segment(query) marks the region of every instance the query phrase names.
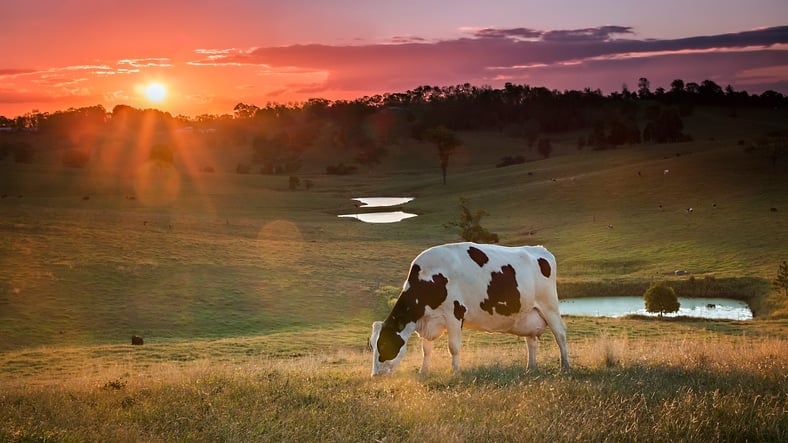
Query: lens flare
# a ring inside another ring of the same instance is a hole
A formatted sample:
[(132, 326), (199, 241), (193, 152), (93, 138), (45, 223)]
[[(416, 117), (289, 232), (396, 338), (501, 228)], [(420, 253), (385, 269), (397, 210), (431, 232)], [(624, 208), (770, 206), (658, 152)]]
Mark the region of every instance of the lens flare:
[(134, 189), (137, 197), (144, 205), (158, 207), (168, 205), (176, 200), (180, 192), (181, 178), (177, 170), (170, 164), (154, 161), (148, 161), (141, 166), (136, 172), (134, 179)]

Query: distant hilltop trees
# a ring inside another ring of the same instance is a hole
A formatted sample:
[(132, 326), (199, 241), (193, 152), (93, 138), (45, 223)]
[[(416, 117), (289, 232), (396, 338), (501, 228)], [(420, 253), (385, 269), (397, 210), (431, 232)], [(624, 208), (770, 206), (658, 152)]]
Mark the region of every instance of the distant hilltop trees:
[[(248, 172), (253, 169), (264, 174), (293, 174), (301, 167), (303, 151), (313, 145), (342, 154), (339, 158), (351, 159), (363, 168), (375, 168), (387, 154), (387, 148), (405, 139), (435, 144), (444, 176), (453, 148), (461, 142), (453, 134), (462, 131), (494, 131), (525, 141), (545, 158), (552, 154), (550, 135), (571, 132), (578, 133), (577, 147), (601, 150), (626, 144), (679, 142), (692, 139), (684, 131), (683, 120), (699, 106), (724, 108), (733, 117), (747, 108), (787, 109), (788, 98), (773, 90), (758, 95), (723, 87), (708, 79), (698, 83), (674, 80), (667, 90), (660, 87), (652, 91), (649, 79), (642, 77), (633, 92), (627, 86), (606, 96), (596, 89), (558, 91), (507, 82), (503, 88), (465, 84), (452, 86), (422, 86), (403, 92), (367, 96), (353, 100), (310, 99), (302, 103), (257, 105), (238, 103), (229, 115), (176, 116), (154, 109), (138, 109), (125, 105), (117, 105), (109, 112), (101, 105), (47, 113), (34, 111), (12, 118), (0, 116), (0, 159), (12, 153), (19, 161), (29, 161), (21, 140), (1, 140), (5, 134), (28, 133), (47, 134), (56, 137), (61, 148), (73, 151), (63, 158), (67, 164), (79, 166), (89, 161), (89, 153), (83, 146), (94, 146), (107, 135), (164, 134), (161, 143), (169, 143), (181, 134), (203, 134), (208, 142), (218, 146), (248, 146), (251, 163), (238, 166)], [(441, 131), (442, 137), (436, 138), (436, 131)]]
[[(427, 128), (442, 126), (455, 131), (496, 129), (526, 136), (531, 132), (553, 133), (591, 127), (600, 120), (600, 111), (612, 110), (627, 111), (640, 102), (657, 107), (655, 122), (661, 109), (672, 108), (681, 116), (690, 115), (694, 106), (700, 105), (729, 107), (732, 112), (744, 107), (784, 108), (788, 103), (788, 98), (779, 92), (769, 90), (759, 95), (735, 90), (730, 84), (724, 88), (709, 80), (696, 83), (675, 79), (667, 90), (659, 86), (652, 92), (648, 78), (639, 78), (637, 91), (630, 91), (625, 85), (621, 91), (604, 96), (599, 89), (570, 90), (562, 91), (508, 83), (501, 89), (467, 84), (451, 86), (422, 86), (403, 92), (367, 96), (353, 100), (332, 101), (318, 98), (297, 104), (268, 104), (264, 107), (242, 103), (235, 105), (232, 115), (175, 116), (153, 109), (138, 109), (125, 105), (117, 105), (109, 112), (101, 105), (47, 113), (34, 110), (21, 116), (12, 117), (0, 116), (1, 132), (22, 131), (56, 132), (69, 130), (76, 126), (86, 128), (123, 123), (132, 127), (152, 122), (159, 127), (199, 127), (219, 125), (229, 120), (254, 120), (263, 125), (278, 124), (321, 119), (332, 121), (339, 126), (338, 143), (346, 143), (359, 136), (358, 129), (350, 132), (349, 127), (361, 127), (365, 118), (385, 109), (388, 115), (379, 115), (373, 135), (383, 139), (390, 135), (385, 132), (403, 118), (411, 122), (416, 135)], [(625, 132), (619, 128), (610, 130)]]

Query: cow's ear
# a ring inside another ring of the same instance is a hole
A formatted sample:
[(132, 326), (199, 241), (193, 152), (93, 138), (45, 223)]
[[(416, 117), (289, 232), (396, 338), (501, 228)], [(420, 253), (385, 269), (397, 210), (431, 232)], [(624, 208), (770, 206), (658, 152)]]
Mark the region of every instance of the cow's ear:
[(372, 328), (373, 334), (380, 331), (382, 327), (383, 322), (381, 321), (375, 321), (374, 323), (373, 321)]

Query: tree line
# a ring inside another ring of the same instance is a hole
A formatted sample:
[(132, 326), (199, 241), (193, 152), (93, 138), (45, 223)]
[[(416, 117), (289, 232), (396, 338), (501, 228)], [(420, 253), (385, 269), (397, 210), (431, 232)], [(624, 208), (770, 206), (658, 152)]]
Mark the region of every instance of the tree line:
[[(759, 95), (722, 87), (710, 80), (694, 83), (675, 79), (667, 90), (660, 87), (652, 91), (648, 78), (640, 78), (634, 91), (625, 86), (619, 91), (604, 95), (599, 89), (569, 90), (564, 91), (507, 83), (501, 88), (467, 84), (448, 86), (422, 86), (403, 92), (367, 96), (351, 100), (330, 100), (319, 98), (291, 104), (269, 103), (262, 107), (252, 104), (238, 103), (231, 114), (220, 115), (176, 116), (154, 109), (138, 109), (125, 105), (117, 105), (109, 113), (102, 105), (47, 113), (34, 111), (12, 118), (0, 116), (0, 131), (5, 132), (35, 132), (44, 134), (67, 135), (69, 140), (78, 140), (103, 131), (125, 132), (184, 129), (217, 132), (220, 138), (234, 144), (248, 144), (251, 148), (251, 163), (259, 164), (261, 173), (292, 173), (300, 167), (300, 153), (309, 146), (315, 144), (352, 153), (355, 162), (363, 166), (375, 166), (386, 154), (386, 146), (407, 137), (433, 144), (437, 149), (445, 180), (447, 161), (459, 141), (452, 134), (458, 131), (498, 131), (509, 136), (526, 139), (530, 147), (537, 143), (539, 153), (546, 158), (552, 152), (548, 136), (572, 131), (584, 134), (578, 137), (578, 148), (606, 149), (620, 145), (646, 142), (663, 143), (687, 140), (689, 136), (683, 133), (683, 118), (691, 115), (697, 106), (725, 107), (733, 115), (746, 108), (786, 109), (788, 97), (774, 91), (767, 91)], [(353, 171), (355, 166), (329, 165), (332, 171)]]

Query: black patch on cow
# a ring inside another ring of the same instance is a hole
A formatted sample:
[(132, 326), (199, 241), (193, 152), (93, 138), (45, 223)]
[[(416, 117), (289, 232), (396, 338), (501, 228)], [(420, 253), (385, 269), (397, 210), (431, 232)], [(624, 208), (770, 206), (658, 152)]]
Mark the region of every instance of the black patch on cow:
[(478, 266), (483, 267), (489, 260), (488, 256), (481, 250), (475, 247), (471, 246), (467, 252), (470, 257)]
[(423, 317), (426, 305), (434, 310), (443, 303), (447, 297), (447, 287), (448, 279), (440, 273), (432, 276), (431, 281), (424, 281), (419, 279), (421, 268), (415, 263), (411, 268), (408, 278), (409, 288), (401, 293), (392, 311), (384, 321), (378, 341), (379, 358), (381, 362), (393, 359), (398, 353), (404, 342), (397, 333), (403, 330), (408, 323), (415, 322)]
[(381, 362), (394, 359), (398, 354), (400, 350), (405, 343), (404, 341), (397, 332), (391, 328), (384, 325), (381, 329), (377, 342), (378, 354), (379, 352), (378, 359)]
[(551, 267), (549, 263), (546, 259), (542, 258), (538, 258), (538, 260), (537, 261), (541, 272), (544, 277), (549, 278), (551, 274)]
[(456, 319), (462, 321), (460, 322), (464, 322), (464, 316), (467, 311), (467, 308), (460, 303), (459, 301), (455, 300), (453, 304), (454, 304), (454, 307), (453, 312)]
[(501, 268), (501, 272), (491, 272), (491, 279), (487, 289), (488, 298), (480, 303), (480, 307), (491, 315), (495, 313), (502, 315), (511, 315), (520, 311), (520, 295), (516, 279), (516, 273), (512, 265), (506, 265)]

